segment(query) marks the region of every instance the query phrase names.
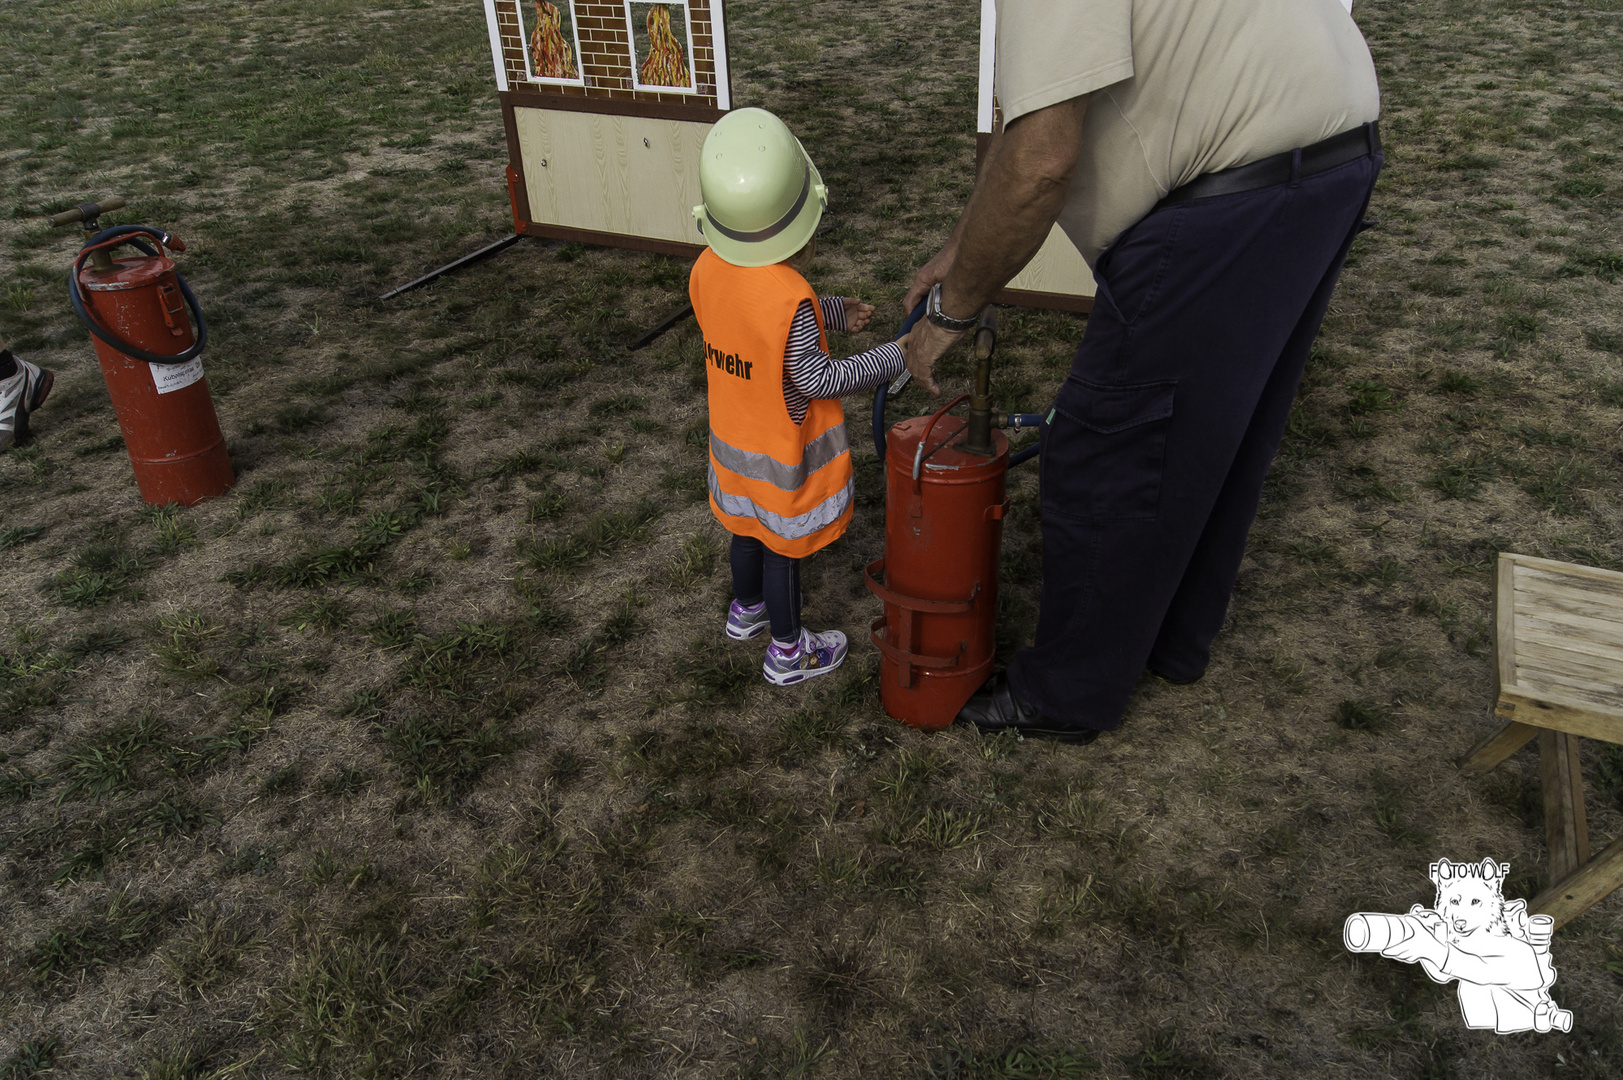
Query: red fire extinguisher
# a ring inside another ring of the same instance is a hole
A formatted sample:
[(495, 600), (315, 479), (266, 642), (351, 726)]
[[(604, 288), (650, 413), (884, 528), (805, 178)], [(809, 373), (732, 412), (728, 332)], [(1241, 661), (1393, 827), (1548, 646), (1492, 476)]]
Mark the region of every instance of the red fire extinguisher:
[[(152, 505), (191, 505), (225, 492), (235, 480), (200, 358), (207, 341), (207, 328), (195, 296), (163, 250), (185, 251), (185, 243), (157, 228), (135, 225), (95, 231), (98, 214), (124, 205), (121, 199), (101, 204), (87, 203), (52, 219), (54, 225), (84, 222), (87, 239), (69, 274), (69, 296), (76, 314), (90, 331), (143, 501)], [(111, 250), (128, 244), (141, 254), (113, 259)]]
[(970, 446), (970, 422), (946, 413), (971, 395), (962, 395), (930, 417), (916, 417), (893, 426), (888, 433), (885, 457), (887, 472), (885, 556), (867, 566), (867, 586), (884, 601), (883, 615), (871, 627), (872, 641), (881, 654), (881, 699), (888, 714), (915, 728), (946, 727), (989, 675), (994, 653), (1001, 523), (1008, 506), (1004, 487), (1009, 461), (1007, 438), (999, 431), (989, 432), (989, 454)]
[[(912, 418), (885, 430), (886, 386), (875, 391), (873, 425), (876, 451), (887, 467), (885, 555), (867, 566), (866, 585), (884, 602), (883, 613), (871, 626), (872, 641), (881, 654), (881, 700), (888, 714), (912, 727), (930, 729), (947, 726), (990, 674), (994, 653), (1002, 522), (1009, 506), (1004, 490), (1008, 469), (1038, 454), (1037, 444), (1010, 455), (1008, 438), (996, 428), (1023, 429), (1041, 425), (1041, 414), (993, 412), (990, 401), (990, 363), (996, 340), (996, 324), (989, 309), (981, 318), (973, 342), (977, 362), (974, 393), (959, 396), (931, 416)], [(921, 303), (900, 329), (904, 337), (925, 311)], [(948, 416), (950, 410), (968, 400), (968, 418)], [(905, 374), (888, 389), (895, 394), (908, 380)]]

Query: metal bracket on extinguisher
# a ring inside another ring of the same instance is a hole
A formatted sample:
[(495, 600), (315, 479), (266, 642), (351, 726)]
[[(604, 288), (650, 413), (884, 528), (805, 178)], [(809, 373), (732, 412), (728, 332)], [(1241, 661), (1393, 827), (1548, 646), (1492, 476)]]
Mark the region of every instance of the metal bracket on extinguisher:
[(172, 282), (161, 282), (158, 287), (158, 292), (163, 320), (171, 335), (175, 337), (184, 337), (187, 331), (185, 303), (176, 284)]
[(914, 668), (925, 670), (951, 670), (959, 665), (968, 643), (960, 640), (958, 652), (951, 656), (933, 656), (912, 652), (913, 613), (942, 614), (962, 614), (973, 610), (982, 585), (975, 581), (968, 599), (960, 601), (933, 601), (901, 595), (878, 581), (878, 575), (884, 571), (885, 559), (881, 557), (866, 566), (865, 579), (867, 588), (887, 604), (893, 605), (910, 614), (898, 620), (897, 633), (898, 640), (893, 643), (884, 632), (889, 628), (888, 616), (882, 615), (870, 625), (871, 641), (882, 654), (898, 663), (898, 683), (904, 687), (912, 686)]

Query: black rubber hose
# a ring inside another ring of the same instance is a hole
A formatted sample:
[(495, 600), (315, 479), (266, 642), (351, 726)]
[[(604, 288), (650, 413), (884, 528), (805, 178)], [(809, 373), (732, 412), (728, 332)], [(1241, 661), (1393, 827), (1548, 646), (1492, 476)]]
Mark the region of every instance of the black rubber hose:
[[(889, 382), (883, 382), (876, 388), (873, 405), (872, 428), (876, 452), (881, 463), (886, 459), (886, 439), (885, 412)], [(924, 313), (927, 302), (921, 301), (905, 319), (895, 339), (899, 341), (909, 333)]]
[(146, 226), (125, 225), (106, 229), (89, 239), (70, 270), (69, 281), (70, 302), (76, 315), (93, 335), (114, 349), (135, 359), (157, 364), (184, 364), (199, 356), (207, 344), (207, 328), (199, 305), (183, 277), (176, 271), (176, 282), (197, 327), (197, 335), (193, 345), (180, 354), (156, 354), (137, 348), (103, 328), (88, 312), (79, 288), (78, 278), (85, 259), (95, 245), (121, 237), (150, 257), (160, 253), (136, 237), (143, 236), (150, 237), (162, 244), (168, 236), (160, 230)]

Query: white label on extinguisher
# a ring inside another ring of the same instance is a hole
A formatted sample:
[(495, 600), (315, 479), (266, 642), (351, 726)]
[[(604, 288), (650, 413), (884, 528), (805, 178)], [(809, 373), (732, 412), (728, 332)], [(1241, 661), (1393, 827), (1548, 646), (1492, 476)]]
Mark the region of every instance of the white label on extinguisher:
[(169, 364), (150, 364), (157, 393), (165, 394), (180, 390), (204, 378), (201, 358), (195, 358), (189, 362), (177, 365)]

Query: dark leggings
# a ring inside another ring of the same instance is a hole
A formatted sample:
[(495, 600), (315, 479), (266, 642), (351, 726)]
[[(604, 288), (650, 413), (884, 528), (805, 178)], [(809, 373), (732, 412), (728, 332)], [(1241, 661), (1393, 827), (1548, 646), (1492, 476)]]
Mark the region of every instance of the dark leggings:
[(730, 556), (734, 595), (740, 604), (751, 607), (765, 599), (773, 638), (781, 642), (797, 641), (800, 634), (800, 599), (799, 560), (778, 554), (753, 537), (733, 535)]

